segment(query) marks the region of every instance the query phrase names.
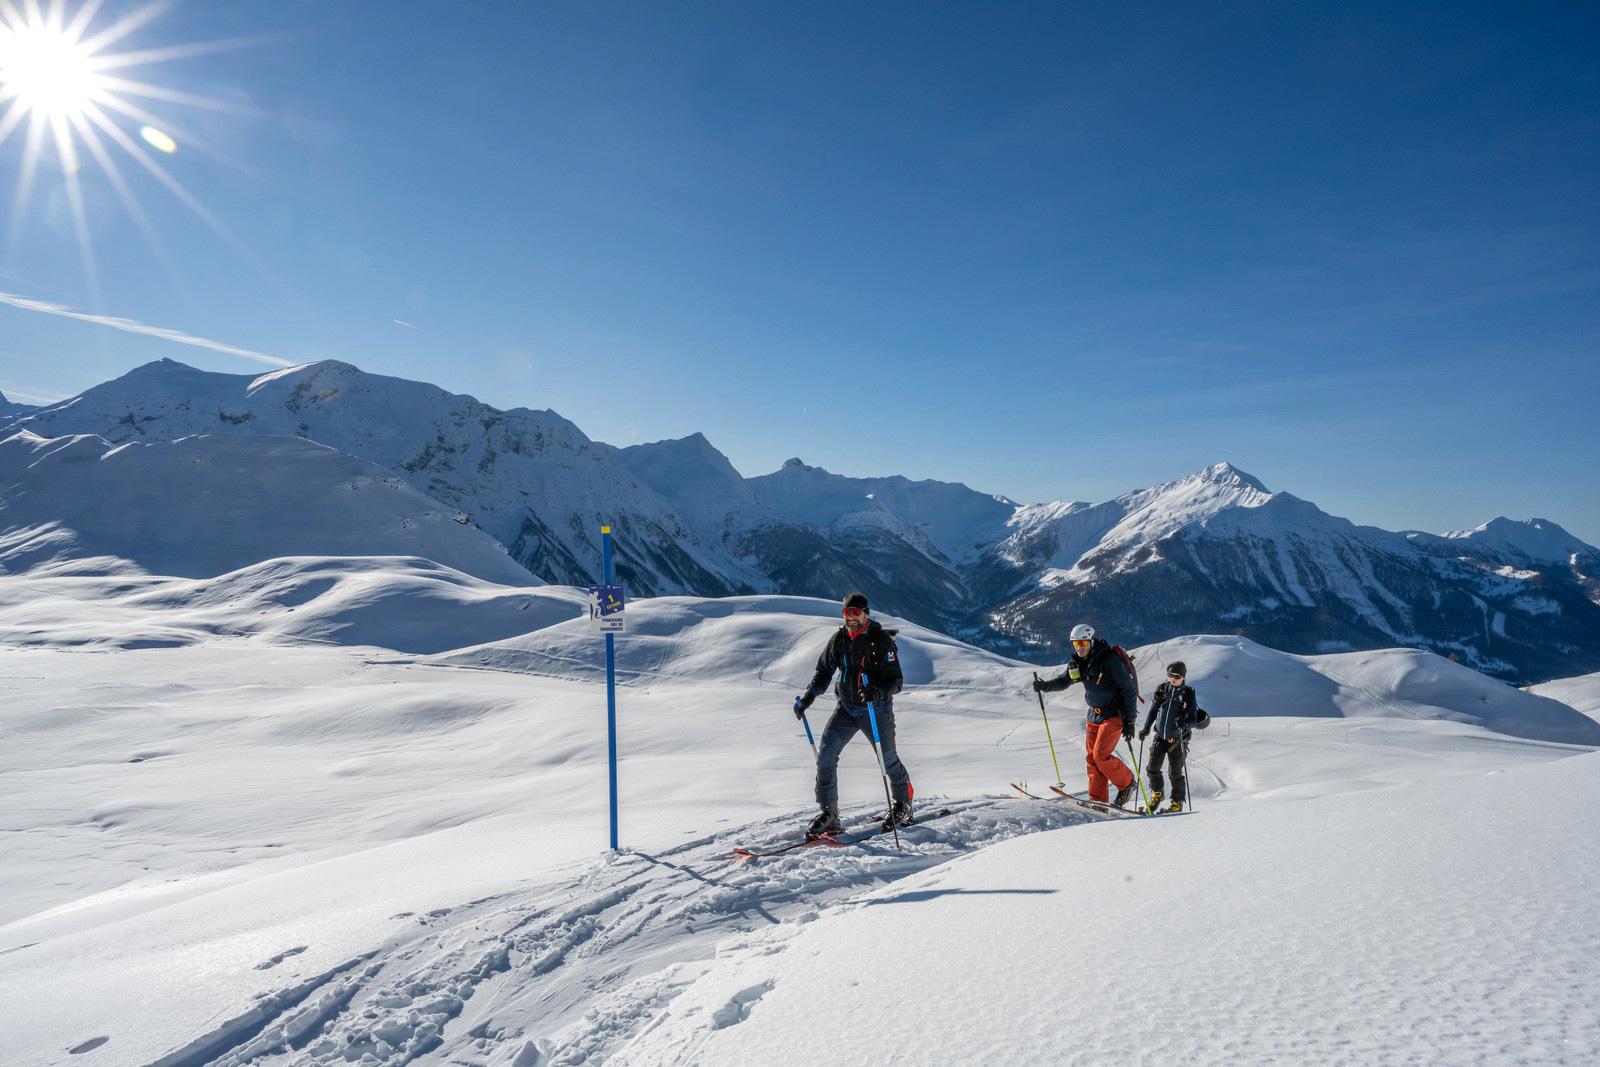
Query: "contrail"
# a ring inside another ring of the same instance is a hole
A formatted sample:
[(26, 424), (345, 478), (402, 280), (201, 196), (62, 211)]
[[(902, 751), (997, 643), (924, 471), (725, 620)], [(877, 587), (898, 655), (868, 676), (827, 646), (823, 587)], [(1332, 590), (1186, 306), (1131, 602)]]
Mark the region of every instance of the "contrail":
[(0, 290), (0, 303), (24, 310), (33, 311), (109, 327), (131, 333), (146, 335), (177, 343), (237, 356), (281, 367), (297, 366), (293, 361), (285, 360), (262, 353), (195, 336), (178, 330), (150, 325), (126, 318), (91, 314), (77, 311), (67, 306), (28, 298)]

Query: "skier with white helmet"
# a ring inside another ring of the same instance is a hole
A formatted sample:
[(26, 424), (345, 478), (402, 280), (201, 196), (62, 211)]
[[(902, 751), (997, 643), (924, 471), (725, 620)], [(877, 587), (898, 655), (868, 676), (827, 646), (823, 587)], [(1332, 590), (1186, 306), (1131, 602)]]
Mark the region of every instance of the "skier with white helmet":
[(1110, 783), (1119, 789), (1111, 803), (1122, 808), (1135, 791), (1136, 783), (1133, 771), (1114, 754), (1118, 741), (1133, 736), (1138, 696), (1136, 683), (1127, 666), (1109, 643), (1097, 636), (1092, 626), (1080, 624), (1073, 628), (1070, 636), (1073, 653), (1064, 670), (1053, 679), (1034, 678), (1033, 687), (1038, 692), (1063, 691), (1075, 683), (1082, 684), (1089, 709), (1085, 749), (1090, 799), (1107, 802)]

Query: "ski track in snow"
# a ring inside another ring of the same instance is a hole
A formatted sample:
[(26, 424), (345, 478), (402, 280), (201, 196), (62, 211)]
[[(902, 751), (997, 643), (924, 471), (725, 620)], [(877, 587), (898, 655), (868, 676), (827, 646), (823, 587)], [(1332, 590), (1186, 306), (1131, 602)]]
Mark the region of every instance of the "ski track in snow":
[[(606, 1060), (662, 1016), (663, 1009), (718, 956), (771, 953), (805, 924), (858, 896), (1001, 840), (1104, 819), (1065, 805), (1007, 798), (950, 802), (951, 815), (902, 831), (903, 851), (887, 837), (851, 847), (815, 846), (756, 861), (738, 861), (730, 852), (736, 845), (761, 846), (788, 841), (804, 817), (798, 814), (729, 831), (656, 854), (626, 850), (594, 862), (564, 882), (413, 916), (416, 926), (372, 951), (315, 976), (261, 995), (253, 1008), (155, 1062), (160, 1067), (365, 1063), (397, 1066), (422, 1058), (455, 1064), (561, 1067)], [(770, 981), (739, 990), (706, 1022), (710, 1030), (736, 1026), (772, 987)], [(847, 826), (870, 822), (875, 813), (861, 810), (847, 816)], [(291, 948), (256, 968), (274, 967), (303, 949)]]

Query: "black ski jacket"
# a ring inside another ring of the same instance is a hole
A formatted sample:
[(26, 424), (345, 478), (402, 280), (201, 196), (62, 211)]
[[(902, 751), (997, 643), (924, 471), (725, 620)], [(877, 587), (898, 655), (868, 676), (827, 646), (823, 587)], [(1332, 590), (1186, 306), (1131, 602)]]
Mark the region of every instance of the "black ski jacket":
[(861, 681), (863, 674), (883, 695), (879, 706), (891, 709), (893, 695), (902, 690), (903, 676), (894, 637), (897, 631), (883, 628), (877, 621), (869, 620), (867, 627), (853, 639), (843, 625), (832, 636), (818, 660), (813, 678), (804, 695), (808, 705), (825, 690), (836, 671), (841, 675), (834, 689), (841, 705), (848, 710), (865, 712), (867, 701), (861, 697)]
[[(1045, 682), (1044, 691), (1063, 691), (1076, 682), (1083, 685), (1091, 723), (1100, 723), (1112, 718), (1120, 718), (1127, 725), (1136, 721), (1137, 694), (1133, 679), (1121, 659), (1102, 638), (1096, 638), (1086, 658), (1072, 657), (1060, 675)], [(1132, 725), (1123, 727), (1126, 732)]]
[(1195, 722), (1198, 705), (1194, 689), (1187, 685), (1175, 687), (1168, 682), (1162, 682), (1151, 699), (1151, 705), (1144, 724), (1144, 729), (1151, 729), (1153, 724), (1155, 736), (1160, 740), (1173, 741), (1188, 738)]

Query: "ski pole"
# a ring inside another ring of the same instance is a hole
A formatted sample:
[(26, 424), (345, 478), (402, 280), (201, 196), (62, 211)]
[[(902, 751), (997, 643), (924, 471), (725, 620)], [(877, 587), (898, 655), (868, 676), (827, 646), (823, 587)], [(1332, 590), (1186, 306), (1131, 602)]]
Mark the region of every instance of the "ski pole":
[(1141, 734), (1138, 758), (1136, 761), (1136, 769), (1140, 763), (1141, 764), (1144, 757), (1145, 747), (1145, 739)]
[[(1064, 785), (1059, 768), (1059, 764), (1054, 747), (1047, 715), (1043, 699), (1042, 690), (1036, 690), (1036, 695), (1038, 699), (1053, 763), (1057, 777), (1056, 785)], [(1035, 671), (1033, 677), (1035, 682), (1039, 681), (1039, 677)]]
[[(867, 705), (869, 712), (869, 721), (871, 726), (873, 749), (879, 763), (889, 807), (889, 815), (893, 834), (897, 849), (902, 848), (898, 835), (898, 822), (894, 817), (894, 804), (885, 762), (880, 747), (879, 734), (874, 702), (869, 701)], [(863, 688), (869, 685), (867, 676), (863, 673), (861, 681)]]
[(1145, 791), (1142, 779), (1141, 763), (1133, 749), (1131, 738), (1124, 738), (1131, 756), (1135, 761), (1135, 780), (1139, 787), (1145, 810), (1149, 812), (1149, 804), (1148, 795)]
[(809, 722), (803, 711), (800, 717), (806, 735), (816, 757), (817, 753), (817, 748)]

